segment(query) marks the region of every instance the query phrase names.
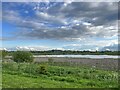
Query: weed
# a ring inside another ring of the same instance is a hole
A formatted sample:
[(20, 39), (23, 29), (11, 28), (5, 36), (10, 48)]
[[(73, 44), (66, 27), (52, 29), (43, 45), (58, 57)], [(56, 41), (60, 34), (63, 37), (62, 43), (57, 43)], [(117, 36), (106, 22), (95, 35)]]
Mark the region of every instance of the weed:
[(54, 59), (52, 58), (48, 58), (48, 62), (49, 64), (53, 64)]
[(41, 65), (37, 67), (36, 72), (39, 74), (48, 74), (46, 73), (47, 71), (47, 67), (45, 65)]

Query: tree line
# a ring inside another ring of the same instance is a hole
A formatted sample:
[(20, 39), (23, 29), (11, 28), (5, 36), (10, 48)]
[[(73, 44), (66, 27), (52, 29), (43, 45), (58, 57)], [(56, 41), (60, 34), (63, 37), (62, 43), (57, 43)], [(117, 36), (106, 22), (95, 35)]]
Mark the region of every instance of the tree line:
[[(30, 52), (34, 55), (120, 55), (120, 51), (78, 51), (66, 50), (62, 51), (64, 50), (50, 50), (46, 51), (28, 51)], [(2, 54), (4, 57), (7, 52), (7, 55), (12, 55), (13, 52), (17, 52), (15, 51), (2, 51), (3, 53)]]
[(64, 50), (50, 50), (48, 51), (31, 51), (31, 53), (33, 53), (35, 55), (120, 55), (120, 52), (119, 54), (120, 51), (76, 51), (66, 50), (62, 51)]

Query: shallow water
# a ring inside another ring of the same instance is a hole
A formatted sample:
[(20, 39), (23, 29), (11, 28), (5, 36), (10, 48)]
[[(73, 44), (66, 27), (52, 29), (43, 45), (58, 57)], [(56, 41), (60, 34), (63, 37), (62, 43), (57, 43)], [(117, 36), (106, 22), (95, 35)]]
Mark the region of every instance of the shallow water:
[(65, 57), (78, 58), (91, 58), (98, 59), (107, 58), (111, 58), (115, 59), (119, 58), (119, 56), (107, 55), (34, 55), (34, 57)]

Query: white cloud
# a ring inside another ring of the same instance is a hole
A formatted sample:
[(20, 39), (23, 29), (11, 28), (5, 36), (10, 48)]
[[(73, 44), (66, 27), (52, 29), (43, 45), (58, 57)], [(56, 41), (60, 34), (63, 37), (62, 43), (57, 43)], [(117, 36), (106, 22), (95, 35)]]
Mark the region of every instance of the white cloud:
[[(27, 51), (41, 51), (54, 50), (63, 50), (65, 49), (61, 47), (55, 48), (47, 46), (37, 46), (33, 45), (35, 46), (19, 46), (12, 48), (2, 48), (2, 50), (8, 50), (9, 51), (14, 50), (14, 51), (18, 50)], [(1, 51), (1, 47), (0, 49)]]
[(83, 25), (90, 26), (88, 25), (92, 25), (92, 24), (87, 22), (83, 22)]
[(69, 44), (67, 45), (63, 45), (66, 46), (82, 46), (79, 44)]
[(46, 13), (40, 12), (36, 11), (38, 12), (36, 12), (37, 16), (41, 17), (45, 19), (47, 19), (56, 18), (53, 16), (51, 16)]
[(64, 5), (65, 7), (73, 2), (75, 0), (64, 0)]
[(2, 48), (4, 47), (1, 48), (0, 46), (0, 50), (6, 50), (7, 52), (7, 48)]
[(17, 50), (30, 51), (40, 51), (48, 50), (52, 49), (46, 46), (18, 46), (14, 48)]
[(53, 48), (50, 50), (66, 50), (63, 48)]

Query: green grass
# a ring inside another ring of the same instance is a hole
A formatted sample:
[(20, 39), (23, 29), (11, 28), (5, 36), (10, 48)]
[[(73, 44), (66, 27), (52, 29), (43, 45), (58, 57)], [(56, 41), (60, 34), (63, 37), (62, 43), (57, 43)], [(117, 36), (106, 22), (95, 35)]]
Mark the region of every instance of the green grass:
[(20, 63), (21, 64), (13, 63), (3, 63), (3, 75), (2, 79), (3, 83), (3, 88), (117, 88), (118, 86), (118, 72), (114, 71), (110, 71), (100, 70), (94, 68), (82, 67), (61, 66), (54, 66), (47, 63), (42, 64), (38, 64)]
[(63, 82), (53, 80), (44, 78), (42, 77), (35, 77), (37, 78), (33, 77), (28, 77), (20, 75), (13, 75), (9, 74), (5, 73), (7, 74), (3, 74), (3, 78), (4, 82), (3, 83), (3, 88), (32, 88), (30, 87), (35, 88), (56, 88), (54, 87), (59, 88), (65, 87), (64, 88), (70, 87), (68, 88), (73, 87), (81, 87), (79, 86), (83, 87), (82, 86), (77, 84), (73, 84), (66, 82), (63, 83)]

